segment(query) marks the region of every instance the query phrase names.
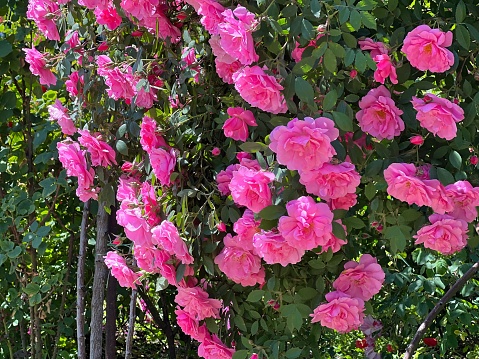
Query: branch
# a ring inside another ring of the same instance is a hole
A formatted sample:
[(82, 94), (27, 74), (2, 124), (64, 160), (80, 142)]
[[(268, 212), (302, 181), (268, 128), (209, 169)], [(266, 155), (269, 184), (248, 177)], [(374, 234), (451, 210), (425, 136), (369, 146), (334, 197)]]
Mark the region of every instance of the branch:
[(420, 325), (407, 349), (403, 359), (411, 359), (422, 337), (432, 322), (436, 317), (444, 308), (450, 299), (452, 299), (457, 292), (465, 285), (467, 281), (473, 277), (479, 269), (479, 262), (476, 262), (462, 277), (458, 279), (455, 283), (440, 300), (427, 316), (425, 320)]
[(132, 357), (133, 342), (133, 338), (135, 330), (136, 308), (137, 290), (133, 289), (131, 294), (130, 307), (129, 316), (128, 331), (126, 340), (126, 344), (125, 359), (131, 359)]
[(77, 306), (76, 311), (77, 333), (77, 337), (78, 359), (86, 359), (86, 349), (84, 327), (85, 329), (85, 297), (86, 293), (85, 286), (85, 267), (87, 247), (87, 233), (90, 201), (86, 201), (84, 205), (80, 230), (80, 239), (78, 260), (77, 267)]

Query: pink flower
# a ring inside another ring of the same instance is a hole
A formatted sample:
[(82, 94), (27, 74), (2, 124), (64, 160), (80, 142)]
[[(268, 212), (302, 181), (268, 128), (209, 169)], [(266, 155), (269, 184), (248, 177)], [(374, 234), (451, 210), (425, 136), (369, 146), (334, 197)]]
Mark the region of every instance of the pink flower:
[(231, 359), (236, 350), (229, 348), (224, 344), (220, 340), (215, 334), (211, 337), (206, 336), (203, 341), (198, 348), (198, 355), (203, 358), (208, 359)]
[(333, 121), (325, 117), (321, 117), (314, 119), (307, 116), (304, 120), (294, 119), (285, 126), (278, 126), (271, 132), (270, 137), (271, 142), (269, 146), (272, 151), (276, 153), (278, 162), (286, 166), (291, 170), (308, 170), (321, 167), (324, 163), (329, 162), (336, 153), (331, 143), (339, 137), (339, 132), (335, 127)]
[(424, 142), (424, 138), (422, 136), (418, 135), (417, 135), (410, 138), (410, 143), (415, 145), (419, 145), (419, 146), (423, 144)]
[(219, 232), (226, 232), (226, 224), (223, 222), (221, 222), (217, 224), (216, 227), (217, 228)]
[(119, 182), (116, 197), (118, 201), (122, 201), (127, 200), (131, 202), (137, 201), (137, 197), (139, 193), (138, 188), (139, 190), (140, 182), (136, 178), (132, 177), (127, 177), (123, 175), (119, 178)]
[(223, 128), (225, 136), (231, 138), (235, 140), (246, 141), (249, 135), (248, 130), (248, 126), (257, 126), (256, 120), (252, 112), (244, 109), (240, 107), (231, 107), (226, 111), (230, 117), (225, 122), (222, 128)]
[[(347, 244), (347, 240), (343, 240), (337, 237), (332, 233), (331, 234), (326, 242), (322, 245), (322, 249), (321, 253), (329, 251), (331, 249), (332, 252), (335, 253), (339, 251), (343, 245)], [(346, 232), (346, 226), (343, 225), (341, 220), (339, 219), (334, 221), (338, 223), (343, 227), (345, 234)]]
[(97, 133), (94, 137), (90, 134), (88, 130), (78, 130), (78, 133), (81, 135), (78, 140), (82, 146), (86, 147), (90, 154), (91, 162), (93, 166), (100, 166), (107, 167), (110, 165), (117, 164), (115, 157), (115, 152), (112, 147), (105, 142), (101, 140), (101, 135)]
[(181, 37), (181, 33), (179, 29), (171, 23), (169, 19), (161, 9), (160, 6), (156, 6), (156, 11), (153, 15), (144, 18), (139, 22), (140, 26), (143, 26), (147, 28), (149, 32), (155, 35), (160, 38), (165, 39), (169, 38), (172, 43), (178, 43)]
[(147, 272), (152, 273), (160, 273), (160, 267), (166, 263), (171, 258), (169, 254), (164, 251), (153, 246), (134, 245), (134, 256), (136, 260), (139, 267)]
[(456, 219), (460, 219), (470, 223), (477, 218), (477, 206), (479, 206), (479, 187), (474, 187), (467, 181), (458, 181), (445, 187), (446, 193), (451, 200), (454, 206), (454, 209), (448, 213)]
[(357, 197), (356, 193), (349, 193), (342, 197), (332, 199), (328, 201), (328, 204), (331, 209), (331, 210), (340, 209), (348, 210), (352, 207), (357, 203)]
[(474, 155), (475, 156), (471, 156), (470, 159), (470, 161), (471, 165), (475, 166), (479, 163), (479, 159), (478, 157)]
[(242, 66), (240, 62), (239, 61), (235, 61), (231, 63), (228, 63), (222, 62), (217, 59), (215, 59), (216, 71), (219, 77), (226, 83), (230, 84), (234, 84), (235, 82), (233, 78), (235, 74)]
[(384, 84), (386, 78), (389, 77), (392, 84), (398, 84), (397, 74), (396, 73), (396, 69), (393, 64), (388, 54), (381, 54), (383, 55), (378, 55), (373, 58), (376, 63), (377, 67), (374, 73), (374, 77), (375, 81), (380, 82), (378, 83)]
[(260, 233), (256, 233), (253, 238), (254, 252), (262, 258), (266, 263), (271, 264), (280, 263), (284, 268), (289, 264), (294, 264), (300, 262), (305, 251), (288, 243), (284, 237), (277, 231), (273, 230), (269, 231), (261, 231)]
[(254, 14), (248, 11), (245, 7), (237, 6), (236, 10), (227, 9), (222, 14), (223, 18), (217, 27), (221, 39), (220, 42), (225, 52), (234, 58), (240, 61), (241, 64), (245, 65), (249, 65), (254, 62), (258, 61), (259, 57), (256, 53), (255, 46), (252, 34), (257, 24)]
[(358, 43), (360, 47), (361, 50), (369, 50), (371, 58), (374, 59), (376, 56), (386, 54), (386, 56), (389, 52), (389, 51), (385, 44), (381, 42), (376, 42), (370, 38), (366, 38), (363, 40), (359, 40)]
[(86, 7), (89, 9), (94, 9), (98, 8), (101, 9), (105, 9), (110, 5), (111, 1), (112, 0), (78, 0), (78, 4)]
[(410, 205), (414, 203), (419, 206), (427, 206), (431, 207), (437, 212), (444, 213), (449, 211), (453, 208), (452, 204), (447, 196), (443, 187), (438, 180), (422, 180), (416, 177), (416, 168), (413, 164), (397, 163), (392, 163), (384, 172), (384, 176), (388, 186), (387, 190), (388, 194), (402, 201), (406, 202)]
[(356, 171), (354, 165), (348, 162), (344, 162), (336, 165), (328, 163), (317, 169), (306, 171), (300, 171), (300, 183), (305, 185), (307, 192), (318, 196), (322, 199), (327, 200), (344, 197), (350, 193), (355, 193), (356, 189), (360, 182), (360, 176)]
[(125, 234), (135, 245), (152, 247), (153, 245), (152, 236), (147, 219), (143, 215), (142, 210), (137, 203), (124, 200), (121, 205), (120, 209), (117, 210), (116, 217), (117, 223), (123, 227), (124, 227)]
[[(260, 257), (241, 247), (225, 245), (221, 252), (215, 257), (214, 261), (222, 272), (231, 280), (243, 286), (252, 286), (256, 284), (263, 284), (265, 281), (265, 273), (264, 269), (261, 265), (261, 261)], [(229, 243), (236, 241), (229, 233), (224, 239), (230, 238)], [(226, 239), (225, 244), (229, 241)]]
[(121, 16), (117, 13), (116, 8), (111, 5), (103, 9), (98, 7), (94, 9), (94, 13), (96, 17), (96, 21), (101, 25), (104, 25), (108, 30), (112, 31), (118, 28), (121, 24), (122, 20)]
[(175, 302), (179, 305), (182, 306), (184, 311), (197, 320), (202, 320), (206, 318), (220, 318), (219, 314), (219, 310), (222, 306), (221, 302), (216, 299), (209, 298), (209, 294), (199, 287), (178, 287), (178, 293), (175, 298)]
[(245, 206), (249, 209), (256, 213), (260, 212), (264, 208), (272, 204), (272, 197), (269, 185), (275, 178), (274, 174), (270, 172), (260, 171), (250, 169), (244, 166), (239, 166), (238, 170), (234, 172), (229, 187), (233, 200), (237, 204)]
[(332, 233), (332, 228), (333, 214), (325, 203), (316, 203), (313, 198), (307, 196), (303, 196), (295, 200), (290, 201), (286, 206), (288, 216), (284, 216), (279, 219), (278, 227), (279, 231), (289, 245), (302, 251), (310, 250), (326, 244)]
[(174, 170), (176, 163), (176, 155), (174, 149), (170, 149), (170, 151), (166, 151), (165, 149), (161, 148), (153, 148), (150, 153), (150, 161), (152, 168), (153, 172), (157, 178), (160, 182), (162, 186), (169, 186), (171, 183), (170, 177)]
[(416, 239), (415, 244), (419, 244), (423, 243), (425, 247), (438, 251), (446, 256), (457, 252), (463, 249), (467, 244), (467, 237), (468, 227), (467, 222), (461, 219), (455, 219), (450, 215), (433, 214), (428, 218), (432, 225), (427, 225), (421, 228), (413, 238)]
[(168, 147), (162, 135), (158, 130), (156, 121), (148, 116), (144, 116), (140, 128), (140, 143), (143, 149), (149, 154), (153, 149), (161, 147)]
[(57, 99), (53, 105), (48, 105), (48, 110), (51, 120), (56, 120), (61, 129), (62, 133), (66, 135), (73, 135), (77, 130), (72, 120), (67, 112), (67, 108), (64, 107), (61, 102)]
[(139, 284), (139, 278), (141, 277), (141, 273), (136, 273), (129, 268), (126, 263), (125, 259), (113, 251), (109, 251), (104, 258), (104, 262), (106, 266), (110, 269), (111, 273), (119, 282), (120, 286), (125, 287), (136, 289), (137, 284)]
[(107, 93), (110, 98), (117, 100), (122, 98), (130, 102), (135, 95), (135, 88), (133, 87), (134, 79), (132, 72), (132, 68), (128, 66), (125, 73), (119, 67), (115, 67), (105, 73), (105, 83), (109, 88), (107, 89)]
[(202, 326), (199, 325), (199, 321), (197, 320), (188, 313), (180, 308), (175, 311), (177, 323), (184, 333), (194, 339), (200, 342), (203, 342), (205, 338), (209, 335), (207, 329), (204, 325)]
[(405, 127), (404, 123), (400, 117), (403, 113), (395, 104), (388, 89), (382, 85), (377, 88), (370, 90), (367, 95), (362, 98), (359, 103), (361, 110), (356, 114), (356, 118), (358, 121), (362, 131), (370, 134), (380, 140), (385, 139), (392, 139), (403, 131)]
[(216, 60), (226, 64), (231, 64), (235, 62), (239, 63), (236, 58), (232, 56), (227, 52), (225, 50), (221, 45), (221, 40), (220, 36), (216, 35), (212, 35), (209, 41), (213, 54), (216, 56)]
[(40, 31), (50, 40), (60, 41), (60, 36), (56, 25), (61, 13), (58, 5), (56, 1), (50, 0), (29, 0), (28, 6), (26, 14), (28, 19), (33, 20), (36, 24)]
[(215, 156), (215, 157), (220, 155), (221, 151), (218, 147), (214, 147), (212, 151), (211, 152), (212, 155)]
[(72, 98), (75, 98), (79, 95), (79, 91), (82, 91), (82, 86), (84, 83), (84, 77), (83, 75), (79, 76), (79, 71), (75, 71), (70, 74), (69, 78), (65, 83), (66, 88)]
[(163, 249), (168, 253), (175, 256), (184, 264), (192, 264), (194, 260), (190, 254), (184, 240), (180, 238), (178, 230), (173, 223), (166, 220), (164, 220), (161, 224), (154, 227), (151, 230), (153, 242)]
[(260, 231), (259, 226), (261, 223), (260, 219), (255, 221), (254, 214), (250, 209), (246, 209), (243, 214), (233, 225), (233, 229), (236, 234), (237, 232), (237, 243), (239, 243), (239, 246), (247, 250), (254, 251), (253, 239), (254, 235)]
[(311, 323), (321, 322), (321, 325), (336, 330), (341, 333), (346, 333), (359, 328), (364, 318), (364, 302), (358, 298), (352, 298), (343, 293), (337, 291), (326, 294), (326, 298), (329, 303), (320, 305), (315, 309), (311, 315), (312, 318)]
[(286, 102), (282, 93), (280, 92), (283, 88), (274, 77), (268, 75), (258, 66), (251, 67), (247, 66), (237, 71), (233, 76), (233, 80), (236, 88), (242, 98), (252, 106), (257, 107), (264, 111), (275, 114), (287, 112)]
[(156, 8), (159, 4), (159, 0), (122, 0), (120, 4), (122, 8), (127, 14), (135, 17), (139, 20), (149, 17), (154, 15), (156, 11)]
[(201, 15), (201, 23), (205, 28), (208, 31), (213, 35), (218, 34), (219, 28), (218, 30), (219, 25), (224, 23), (225, 19), (224, 18), (223, 13), (225, 9), (221, 4), (214, 0), (201, 0), (199, 7), (197, 11), (198, 15)]
[(432, 29), (427, 25), (420, 25), (406, 35), (402, 49), (411, 65), (416, 68), (423, 71), (439, 72), (439, 73), (447, 71), (454, 63), (454, 57), (452, 52), (445, 48), (452, 45), (453, 35), (450, 31), (445, 33), (438, 29)]
[(87, 189), (93, 186), (94, 173), (93, 169), (87, 167), (85, 155), (85, 151), (81, 151), (78, 143), (72, 141), (68, 138), (67, 140), (57, 143), (57, 148), (59, 155), (59, 159), (63, 166), (67, 171), (67, 176), (73, 176), (78, 178), (78, 187), (80, 188)]
[(414, 96), (413, 95), (412, 102), (414, 109), (418, 111), (416, 117), (422, 127), (436, 135), (447, 140), (451, 140), (456, 137), (457, 128), (455, 123), (462, 121), (464, 118), (464, 110), (459, 106), (446, 99), (440, 98), (430, 93), (427, 93), (422, 100)]
[(234, 172), (236, 172), (240, 165), (238, 164), (231, 164), (233, 165), (229, 165), (226, 169), (221, 171), (217, 174), (216, 179), (218, 185), (218, 189), (223, 196), (228, 196), (231, 192), (229, 188), (229, 185), (233, 176)]
[(377, 259), (368, 254), (363, 254), (358, 262), (350, 261), (345, 264), (343, 272), (341, 272), (340, 276), (334, 281), (333, 286), (336, 290), (347, 294), (352, 297), (362, 299), (363, 301), (367, 301), (380, 291), (380, 290), (385, 278), (385, 274), (381, 267), (377, 262)]
[(152, 226), (154, 226), (161, 222), (161, 219), (159, 214), (160, 210), (156, 197), (155, 188), (148, 182), (144, 182), (141, 187), (141, 199), (143, 203), (143, 208), (149, 224)]
[(48, 69), (47, 64), (48, 60), (45, 58), (45, 54), (41, 53), (33, 47), (30, 49), (26, 48), (22, 49), (26, 54), (25, 60), (30, 66), (30, 71), (35, 75), (40, 77), (39, 80), (41, 85), (56, 85), (57, 79), (50, 69)]

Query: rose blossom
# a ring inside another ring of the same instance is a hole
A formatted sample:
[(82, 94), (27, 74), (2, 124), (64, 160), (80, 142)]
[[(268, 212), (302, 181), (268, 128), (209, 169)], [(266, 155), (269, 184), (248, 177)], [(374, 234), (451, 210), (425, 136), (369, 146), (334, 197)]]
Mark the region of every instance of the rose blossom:
[(376, 56), (386, 54), (386, 56), (389, 52), (385, 44), (381, 42), (376, 42), (370, 38), (366, 38), (363, 40), (359, 40), (358, 43), (360, 47), (361, 50), (369, 50), (371, 58), (374, 59)]
[(252, 112), (244, 109), (240, 107), (231, 107), (226, 111), (230, 117), (225, 122), (222, 128), (223, 128), (225, 136), (231, 138), (235, 140), (246, 141), (249, 135), (248, 130), (248, 126), (257, 126), (256, 120)]
[(94, 13), (95, 14), (97, 23), (105, 26), (108, 30), (112, 31), (118, 28), (122, 22), (122, 18), (118, 13), (115, 7), (110, 4), (107, 8), (103, 9), (99, 8), (95, 8)]
[(352, 298), (345, 294), (337, 291), (326, 294), (326, 300), (330, 303), (321, 304), (315, 309), (311, 315), (312, 318), (311, 323), (321, 322), (321, 325), (336, 330), (341, 333), (346, 333), (359, 328), (363, 321), (364, 315), (364, 302), (358, 298)]
[(162, 186), (169, 186), (171, 183), (170, 177), (174, 170), (176, 163), (176, 155), (174, 149), (170, 149), (170, 152), (162, 148), (153, 148), (150, 153), (150, 161), (152, 168), (153, 172), (157, 178), (160, 182)]
[(218, 147), (214, 147), (211, 151), (211, 154), (216, 157), (216, 156), (220, 155), (221, 151)]
[(208, 359), (231, 359), (236, 350), (229, 348), (221, 342), (219, 338), (215, 334), (211, 337), (205, 336), (203, 342), (199, 345), (198, 350), (198, 355), (203, 358)]
[(436, 72), (441, 73), (447, 71), (454, 63), (454, 58), (453, 53), (445, 48), (452, 45), (453, 35), (450, 31), (445, 33), (439, 29), (432, 29), (427, 25), (420, 25), (407, 34), (403, 44), (402, 51), (406, 56), (412, 66), (422, 71), (428, 70), (432, 72)]
[(355, 193), (349, 193), (342, 197), (332, 199), (328, 201), (328, 204), (331, 209), (331, 210), (340, 209), (348, 210), (355, 205), (356, 205), (357, 201), (357, 194)]
[(207, 31), (214, 35), (218, 34), (219, 30), (218, 26), (223, 25), (225, 21), (224, 14), (225, 9), (220, 3), (215, 0), (201, 0), (199, 7), (197, 11), (198, 15), (202, 15), (200, 21)]
[(314, 249), (327, 243), (332, 233), (332, 227), (333, 215), (326, 203), (316, 203), (312, 197), (307, 196), (303, 196), (295, 200), (290, 201), (286, 206), (288, 216), (282, 216), (279, 220), (278, 227), (279, 231), (289, 245), (302, 251)]
[(290, 245), (282, 235), (276, 230), (269, 231), (261, 231), (260, 233), (256, 233), (253, 238), (254, 252), (262, 258), (268, 264), (273, 264), (278, 263), (285, 267), (289, 264), (294, 264), (299, 262), (304, 254), (304, 251), (295, 246)]
[(152, 228), (151, 230), (153, 242), (170, 254), (176, 256), (184, 264), (192, 264), (194, 260), (193, 259), (189, 252), (185, 242), (180, 236), (178, 230), (173, 223), (165, 219), (162, 223)]
[(228, 196), (231, 192), (229, 188), (229, 185), (233, 177), (233, 173), (238, 169), (240, 165), (238, 164), (231, 164), (233, 165), (229, 165), (226, 169), (219, 172), (216, 177), (216, 181), (218, 186), (218, 190), (219, 190), (222, 196)]
[(231, 280), (244, 286), (252, 286), (256, 284), (263, 284), (265, 281), (265, 273), (264, 269), (261, 265), (261, 261), (260, 257), (243, 247), (237, 237), (230, 236), (232, 235), (228, 233), (224, 239), (225, 245), (221, 252), (215, 257), (214, 261), (222, 272)]
[(122, 0), (120, 4), (121, 8), (125, 11), (126, 14), (136, 17), (139, 21), (150, 16), (154, 15), (156, 8), (159, 4), (159, 0)]
[(314, 119), (308, 116), (304, 120), (294, 119), (285, 126), (278, 126), (270, 133), (270, 149), (277, 154), (277, 161), (281, 164), (286, 165), (289, 170), (307, 170), (321, 167), (325, 162), (329, 162), (336, 153), (331, 143), (339, 137), (339, 131), (336, 129), (333, 121), (325, 117), (321, 117)]
[(274, 77), (268, 75), (258, 66), (248, 67), (250, 66), (246, 66), (239, 70), (233, 75), (233, 79), (236, 89), (242, 98), (252, 106), (257, 107), (264, 111), (275, 114), (287, 112), (286, 102), (282, 93), (280, 92), (283, 88)]
[(48, 105), (48, 110), (51, 120), (56, 120), (61, 129), (62, 133), (66, 135), (73, 135), (77, 130), (72, 120), (67, 112), (67, 108), (64, 107), (61, 102), (57, 99), (53, 105)]
[(198, 341), (202, 342), (208, 334), (207, 328), (204, 325), (200, 326), (198, 321), (188, 313), (181, 309), (176, 309), (175, 312), (178, 325), (182, 330), (185, 334)]
[(85, 156), (85, 151), (81, 150), (79, 145), (77, 142), (73, 142), (69, 137), (64, 141), (56, 143), (60, 161), (67, 172), (67, 176), (73, 176), (78, 178), (78, 187), (85, 189), (92, 187), (95, 173), (92, 168), (88, 168)]
[(77, 130), (80, 135), (78, 140), (81, 145), (87, 148), (87, 150), (90, 154), (90, 157), (92, 166), (100, 166), (107, 167), (110, 165), (117, 164), (115, 157), (115, 152), (112, 147), (105, 142), (101, 140), (101, 135), (98, 133), (92, 136), (88, 130)]
[(380, 140), (385, 139), (392, 139), (403, 131), (405, 127), (404, 123), (400, 116), (403, 114), (403, 111), (396, 107), (389, 91), (385, 86), (382, 85), (377, 88), (370, 90), (367, 95), (362, 98), (359, 102), (359, 107), (362, 109), (355, 115), (362, 131), (370, 134)]
[(352, 297), (362, 299), (363, 301), (367, 301), (380, 291), (380, 290), (385, 278), (385, 274), (381, 267), (377, 262), (377, 259), (368, 254), (363, 254), (358, 262), (350, 261), (344, 265), (344, 269), (338, 278), (334, 281), (333, 286), (336, 290), (340, 291), (349, 295)]
[(66, 88), (72, 98), (76, 98), (78, 96), (80, 89), (82, 92), (82, 86), (84, 83), (84, 76), (82, 75), (80, 76), (78, 71), (75, 71), (70, 74), (69, 78), (65, 83)]
[(237, 232), (237, 242), (245, 249), (252, 251), (254, 250), (253, 241), (253, 236), (260, 231), (259, 226), (261, 224), (261, 220), (255, 220), (254, 214), (250, 209), (246, 209), (243, 214), (233, 225), (233, 229), (236, 234)]
[(269, 185), (275, 178), (274, 173), (250, 169), (244, 166), (240, 165), (237, 171), (233, 172), (233, 175), (229, 187), (234, 202), (244, 206), (256, 213), (260, 212), (264, 208), (272, 204), (272, 197)]
[(456, 219), (461, 219), (467, 222), (473, 222), (477, 217), (477, 206), (479, 206), (479, 187), (474, 187), (467, 181), (458, 181), (445, 187), (446, 193), (451, 200), (454, 206), (454, 209), (448, 213)]
[(157, 129), (157, 125), (156, 121), (152, 118), (147, 116), (144, 116), (141, 123), (140, 128), (140, 143), (143, 149), (149, 154), (154, 148), (163, 147), (168, 147), (162, 135)]
[(440, 98), (428, 92), (421, 100), (413, 95), (412, 102), (414, 109), (418, 111), (416, 117), (422, 127), (436, 135), (447, 140), (451, 140), (456, 137), (457, 128), (455, 123), (462, 121), (464, 118), (464, 110), (459, 106), (446, 99)]
[(31, 48), (26, 48), (22, 49), (26, 54), (25, 60), (30, 66), (30, 70), (33, 75), (39, 76), (39, 80), (40, 84), (48, 86), (51, 85), (55, 85), (57, 82), (57, 78), (47, 66), (47, 60), (44, 53), (41, 53), (33, 47)]
[(222, 306), (221, 302), (216, 299), (209, 298), (209, 294), (199, 287), (178, 287), (178, 293), (175, 298), (175, 301), (178, 305), (182, 306), (184, 311), (197, 320), (202, 320), (209, 317), (216, 318), (220, 318), (219, 314), (219, 310)]
[(419, 145), (419, 146), (423, 144), (424, 142), (424, 138), (422, 136), (418, 135), (417, 135), (410, 138), (410, 143), (415, 145)]
[(467, 244), (467, 235), (468, 227), (467, 222), (461, 219), (456, 219), (449, 215), (434, 214), (428, 217), (432, 225), (427, 225), (421, 228), (413, 238), (416, 239), (415, 244), (419, 244), (423, 243), (425, 247), (438, 251), (446, 256), (457, 252), (464, 248)]
[[(347, 244), (347, 240), (344, 240), (339, 238), (334, 235), (334, 233), (331, 233), (331, 234), (326, 242), (322, 245), (322, 249), (321, 253), (329, 251), (331, 249), (332, 252), (335, 253), (339, 251), (343, 245)], [(342, 223), (341, 219), (340, 219), (333, 221), (336, 222), (343, 227), (344, 231), (344, 233), (348, 233), (346, 231), (346, 226), (342, 224)]]
[(120, 286), (135, 289), (139, 281), (140, 276), (141, 278), (141, 273), (136, 273), (129, 268), (126, 263), (126, 260), (115, 252), (110, 250), (104, 257), (104, 262), (107, 267), (111, 270), (111, 274), (118, 280)]
[(300, 177), (299, 182), (306, 187), (307, 192), (319, 196), (322, 200), (327, 200), (344, 197), (350, 193), (355, 193), (356, 189), (360, 182), (360, 176), (356, 171), (354, 165), (348, 162), (343, 162), (343, 163), (335, 165), (334, 164), (326, 163), (320, 168), (308, 171), (299, 171)]
[(56, 25), (61, 14), (59, 7), (56, 1), (50, 0), (29, 0), (26, 14), (28, 19), (34, 21), (40, 31), (44, 34), (47, 39), (59, 41), (60, 40), (60, 36)]
[(215, 59), (216, 71), (219, 77), (226, 83), (230, 84), (234, 84), (235, 82), (233, 79), (234, 74), (242, 67), (241, 63), (239, 61), (235, 61), (231, 63), (228, 63), (219, 61), (219, 59)]
[(374, 77), (375, 81), (380, 82), (378, 83), (384, 84), (386, 78), (389, 77), (392, 84), (398, 84), (397, 74), (396, 73), (396, 69), (393, 64), (388, 54), (383, 54), (381, 55), (376, 55), (373, 59), (376, 63), (377, 68), (374, 73)]
[(146, 246), (153, 246), (151, 228), (147, 220), (143, 215), (142, 210), (137, 203), (126, 200), (124, 200), (121, 205), (116, 214), (116, 219), (118, 224), (124, 227), (125, 234), (135, 245)]

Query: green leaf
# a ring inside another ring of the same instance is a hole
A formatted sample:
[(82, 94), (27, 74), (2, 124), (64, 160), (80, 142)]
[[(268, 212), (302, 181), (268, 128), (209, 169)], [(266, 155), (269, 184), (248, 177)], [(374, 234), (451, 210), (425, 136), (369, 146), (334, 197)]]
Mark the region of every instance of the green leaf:
[(294, 359), (299, 357), (301, 355), (302, 349), (298, 348), (292, 348), (285, 352), (285, 354), (286, 358), (290, 359)]
[(340, 58), (344, 58), (345, 56), (345, 51), (344, 47), (338, 44), (333, 42), (329, 42), (328, 44), (328, 48), (330, 48), (333, 52), (336, 57)]
[(412, 222), (424, 215), (415, 209), (409, 208), (411, 209), (406, 209), (405, 211), (401, 212), (399, 218), (404, 220), (407, 222)]
[(40, 182), (39, 181), (39, 185), (43, 188), (42, 194), (42, 197), (46, 197), (50, 195), (55, 192), (57, 188), (56, 179), (51, 177), (45, 179)]
[(247, 350), (238, 350), (233, 354), (232, 359), (244, 359), (248, 357), (249, 351)]
[(353, 131), (353, 122), (351, 118), (347, 115), (343, 113), (335, 111), (332, 112), (332, 113), (335, 123), (339, 129), (340, 129), (346, 132), (350, 132)]
[(456, 151), (451, 151), (449, 154), (449, 160), (452, 166), (456, 168), (456, 169), (460, 169), (462, 165), (462, 158), (460, 154)]
[(356, 10), (351, 10), (349, 22), (355, 31), (359, 30), (361, 26), (361, 20), (362, 18), (360, 13)]
[(317, 296), (318, 295), (318, 291), (316, 289), (308, 287), (303, 287), (305, 288), (301, 288), (298, 292), (299, 297), (300, 296), (302, 300), (306, 301), (311, 299)]
[(126, 156), (127, 154), (128, 156), (128, 148), (126, 144), (123, 140), (117, 140), (116, 144), (116, 148), (119, 153)]
[(310, 3), (310, 9), (313, 15), (317, 18), (319, 18), (321, 15), (321, 6), (319, 2), (319, 0), (311, 0)]
[(398, 0), (388, 0), (388, 10), (392, 12), (397, 8), (398, 4)]
[(7, 253), (7, 256), (11, 259), (17, 258), (22, 252), (22, 247), (18, 246), (15, 247), (15, 248)]
[(303, 38), (307, 40), (310, 40), (314, 38), (315, 36), (314, 28), (313, 27), (311, 23), (307, 20), (303, 18), (302, 20), (301, 27), (301, 33)]
[(376, 6), (377, 8), (377, 2), (373, 0), (360, 0), (356, 6), (356, 7), (361, 10), (373, 10)]
[(293, 69), (293, 73), (297, 75), (302, 75), (307, 73), (311, 71), (315, 66), (317, 60), (313, 57), (307, 57), (296, 63), (296, 64)]
[(391, 253), (395, 254), (399, 252), (403, 252), (406, 246), (408, 238), (410, 240), (410, 233), (406, 238), (405, 232), (409, 233), (409, 227), (401, 225), (397, 226), (391, 226), (386, 228), (383, 233), (386, 239), (390, 239)]
[(365, 227), (365, 226), (364, 222), (360, 219), (356, 217), (347, 217), (349, 218), (344, 218), (342, 221), (345, 226), (350, 230), (351, 229), (360, 229)]
[(443, 168), (438, 168), (440, 167), (436, 168), (437, 173), (437, 177), (440, 182), (444, 185), (447, 186), (445, 185), (451, 184), (455, 182), (455, 180), (452, 174), (447, 170)]
[(263, 297), (265, 292), (262, 290), (252, 290), (254, 291), (250, 292), (246, 300), (249, 302), (256, 302), (260, 301)]
[(272, 205), (267, 207), (266, 207), (258, 213), (259, 217), (263, 219), (270, 220), (278, 219), (286, 213), (286, 209), (282, 206), (276, 205)]
[(238, 329), (245, 332), (247, 331), (247, 328), (244, 320), (241, 316), (237, 315), (234, 318), (234, 322)]
[(466, 7), (465, 3), (461, 0), (457, 3), (455, 14), (455, 16), (457, 23), (462, 23), (466, 17)]
[(363, 51), (357, 51), (355, 57), (355, 66), (359, 72), (363, 73), (366, 70), (367, 62), (365, 55), (361, 52)]
[(322, 107), (324, 111), (328, 111), (332, 109), (336, 104), (337, 100), (337, 94), (336, 90), (332, 90), (328, 92), (324, 98), (322, 103)]
[(34, 283), (29, 283), (23, 290), (24, 292), (30, 296), (32, 296), (36, 294), (40, 291), (40, 287), (38, 284)]
[(355, 36), (354, 36), (349, 33), (343, 33), (342, 36), (345, 43), (348, 47), (352, 48), (356, 48), (357, 46), (357, 40)]
[(375, 197), (376, 193), (376, 188), (374, 184), (374, 183), (371, 182), (367, 184), (365, 188), (365, 193), (366, 197), (368, 200), (372, 200)]
[(468, 30), (462, 25), (457, 25), (455, 30), (456, 38), (458, 42), (464, 49), (469, 50), (470, 46), (470, 35)]
[(345, 7), (341, 7), (339, 11), (339, 21), (341, 25), (345, 23), (349, 20), (350, 14), (350, 10), (348, 7), (344, 6)]
[(371, 14), (367, 12), (363, 11), (365, 12), (361, 12), (361, 20), (365, 27), (376, 30), (377, 28), (376, 21), (375, 17)]
[(12, 44), (6, 40), (1, 40), (0, 43), (0, 57), (4, 57), (11, 53), (13, 51), (12, 46)]
[(302, 78), (298, 76), (295, 80), (295, 91), (300, 100), (306, 103), (314, 103), (314, 91), (310, 83)]
[(332, 224), (332, 231), (334, 235), (335, 236), (340, 239), (346, 239), (346, 233), (344, 227), (339, 223), (335, 221), (333, 221)]
[(250, 153), (254, 153), (259, 151), (263, 151), (267, 149), (269, 147), (263, 143), (259, 142), (246, 142), (238, 146), (244, 151)]
[(337, 67), (337, 61), (336, 57), (331, 49), (327, 48), (329, 49), (326, 49), (323, 59), (323, 62), (325, 67), (329, 72), (333, 73), (336, 71)]
[(379, 174), (383, 167), (383, 160), (379, 159), (377, 159), (368, 164), (365, 171), (365, 175), (370, 177)]

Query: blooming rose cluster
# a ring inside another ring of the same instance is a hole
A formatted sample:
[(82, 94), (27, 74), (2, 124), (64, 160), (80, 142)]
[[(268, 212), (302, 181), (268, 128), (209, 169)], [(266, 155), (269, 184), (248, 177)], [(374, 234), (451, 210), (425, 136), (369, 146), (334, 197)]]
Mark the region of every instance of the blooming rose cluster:
[(77, 129), (73, 121), (67, 112), (67, 108), (63, 106), (61, 102), (57, 99), (53, 105), (49, 105), (48, 108), (49, 116), (50, 114), (49, 120), (56, 121), (60, 127), (63, 134), (70, 136), (76, 133)]
[(389, 50), (384, 43), (380, 42), (376, 42), (369, 38), (364, 39), (358, 42), (361, 50), (370, 50), (370, 54), (372, 59), (376, 62), (376, 69), (374, 73), (374, 80), (384, 85), (385, 80), (389, 77), (391, 83), (396, 84), (398, 83), (396, 69), (389, 55)]
[(323, 326), (334, 329), (341, 333), (345, 333), (359, 328), (364, 323), (364, 302), (372, 298), (375, 294), (379, 293), (381, 287), (385, 279), (385, 274), (375, 258), (368, 254), (363, 254), (358, 262), (354, 261), (350, 261), (345, 264), (343, 271), (333, 284), (336, 291), (326, 294), (326, 299), (329, 303), (321, 304), (311, 313), (312, 323), (319, 322)]

